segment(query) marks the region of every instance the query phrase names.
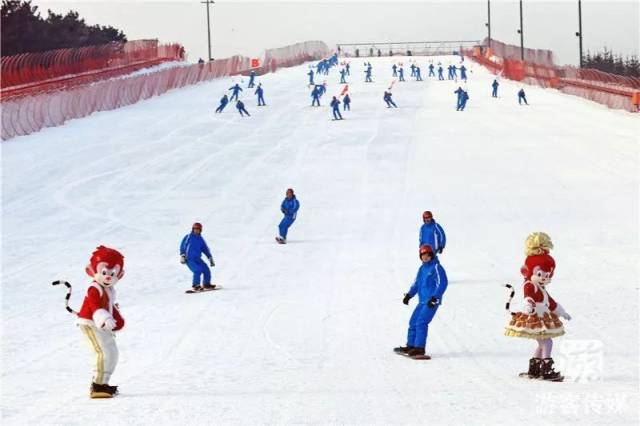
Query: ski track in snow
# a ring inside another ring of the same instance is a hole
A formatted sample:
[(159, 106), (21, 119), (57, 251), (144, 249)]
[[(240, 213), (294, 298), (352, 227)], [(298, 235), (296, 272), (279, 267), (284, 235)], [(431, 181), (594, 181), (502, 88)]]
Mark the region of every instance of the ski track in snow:
[[(503, 424), (519, 418), (535, 418), (539, 424), (638, 424), (638, 172), (638, 115), (613, 110), (557, 91), (525, 86), (531, 106), (517, 106), (517, 83), (502, 79), (498, 99), (490, 98), (492, 75), (470, 63), (469, 100), (465, 112), (455, 112), (455, 82), (430, 79), (394, 84), (393, 97), (400, 108), (386, 109), (381, 95), (391, 82), (391, 58), (372, 58), (374, 83), (364, 83), (362, 60), (353, 59), (349, 85), (353, 101), (344, 121), (332, 122), (329, 100), (342, 89), (336, 67), (327, 78), (328, 90), (320, 108), (311, 108), (305, 65), (260, 77), (268, 106), (258, 108), (247, 78), (235, 77), (195, 85), (114, 111), (100, 113), (2, 144), (3, 196), (2, 311), (2, 424), (80, 424), (104, 411), (106, 417), (96, 424), (437, 424)], [(568, 367), (561, 355), (563, 340), (598, 340), (604, 344), (602, 379), (591, 383), (547, 383), (519, 379), (536, 344), (503, 336), (505, 281), (519, 286), (523, 240), (529, 232), (540, 230), (551, 233), (558, 269), (549, 292), (572, 314), (565, 337), (555, 340), (554, 355), (561, 371)], [(128, 325), (118, 336), (120, 360), (113, 379), (123, 392), (114, 400), (92, 401), (87, 396), (92, 356), (63, 306), (64, 293), (49, 283), (65, 278), (75, 286), (70, 306), (79, 309), (88, 279), (82, 271), (93, 249), (101, 243), (123, 251), (127, 273), (119, 286), (118, 298)], [(392, 347), (403, 344), (414, 301), (407, 307), (400, 302), (418, 270), (417, 243), (421, 212), (429, 208), (447, 232), (448, 245), (441, 259), (451, 281), (442, 306), (429, 328), (429, 361), (413, 361), (393, 354)], [(190, 284), (190, 272), (178, 262), (178, 244), (195, 220), (205, 223), (203, 233), (216, 259), (212, 280), (225, 288), (196, 296), (182, 294)], [(286, 246), (275, 245), (280, 203), (287, 187), (295, 187), (302, 205)], [(231, 103), (221, 115), (213, 113), (222, 94), (236, 81), (243, 83), (242, 98), (252, 116), (242, 119)], [(560, 404), (544, 412), (531, 404), (551, 399)], [(428, 59), (415, 57), (425, 71)], [(612, 396), (623, 404), (611, 409)]]

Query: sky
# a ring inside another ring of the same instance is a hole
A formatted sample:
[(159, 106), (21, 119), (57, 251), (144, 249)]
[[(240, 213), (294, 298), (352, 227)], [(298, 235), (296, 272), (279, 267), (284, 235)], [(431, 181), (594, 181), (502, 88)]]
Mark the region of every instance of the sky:
[[(265, 48), (278, 47), (306, 40), (322, 40), (333, 48), (340, 43), (463, 40), (481, 40), (486, 37), (487, 1), (419, 1), (399, 2), (341, 1), (262, 1), (220, 0), (210, 7), (212, 30), (212, 57), (221, 58), (239, 54), (257, 58)], [(90, 24), (111, 25), (124, 31), (129, 40), (155, 38), (163, 42), (177, 42), (184, 45), (191, 61), (207, 57), (206, 6), (199, 0), (150, 1), (143, 0), (107, 1), (86, 0), (79, 2), (40, 0), (31, 0), (44, 15), (49, 8), (59, 14), (74, 9)], [(524, 0), (523, 5), (523, 30), (525, 47), (549, 49), (554, 50), (556, 63), (577, 65), (579, 60), (578, 38), (574, 35), (578, 28), (578, 0), (545, 1)], [(640, 0), (616, 1), (582, 0), (583, 50), (597, 51), (604, 47), (624, 55), (638, 55), (640, 40)], [(491, 2), (492, 38), (519, 46), (519, 1), (495, 1)]]

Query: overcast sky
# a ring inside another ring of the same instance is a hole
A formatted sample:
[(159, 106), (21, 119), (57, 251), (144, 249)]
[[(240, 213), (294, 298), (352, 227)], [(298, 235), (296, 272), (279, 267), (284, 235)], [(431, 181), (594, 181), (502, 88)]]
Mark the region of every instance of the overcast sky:
[[(338, 43), (450, 40), (481, 40), (486, 36), (487, 0), (386, 2), (354, 1), (263, 1), (217, 0), (211, 8), (213, 58), (220, 58), (238, 54), (257, 56), (266, 48), (280, 46), (306, 40), (323, 40), (332, 48)], [(128, 39), (157, 38), (162, 42), (178, 42), (185, 46), (190, 60), (207, 57), (206, 7), (197, 0), (151, 1), (142, 0), (108, 1), (85, 1), (31, 0), (45, 16), (47, 8), (61, 14), (73, 8), (90, 24), (112, 25), (124, 31)], [(558, 64), (578, 64), (578, 13), (577, 0), (524, 0), (524, 47), (552, 49)], [(640, 0), (614, 1), (582, 0), (584, 50), (599, 50), (605, 46), (614, 52), (638, 55), (640, 40)], [(515, 0), (492, 0), (491, 5), (492, 38), (519, 45), (519, 2)]]

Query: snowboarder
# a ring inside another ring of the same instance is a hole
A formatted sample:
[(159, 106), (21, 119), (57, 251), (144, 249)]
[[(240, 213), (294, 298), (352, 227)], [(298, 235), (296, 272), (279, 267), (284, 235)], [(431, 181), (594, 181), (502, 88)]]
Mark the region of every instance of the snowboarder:
[[(550, 283), (556, 268), (555, 261), (548, 253), (553, 247), (550, 237), (546, 233), (538, 232), (529, 235), (525, 242), (525, 265), (520, 269), (525, 279), (523, 287), (524, 299), (523, 311), (511, 313), (511, 319), (505, 330), (505, 336), (528, 338), (537, 340), (538, 345), (529, 362), (529, 370), (520, 376), (553, 381), (563, 381), (562, 373), (554, 371), (551, 353), (553, 344), (552, 339), (560, 336), (565, 333), (560, 317), (571, 321), (571, 316), (548, 293), (546, 288)], [(506, 306), (509, 309), (510, 299)]]
[(236, 83), (236, 84), (227, 90), (233, 90), (233, 93), (230, 99), (230, 101), (233, 101), (235, 98), (237, 101), (239, 92), (243, 90), (239, 85), (239, 84)]
[(266, 104), (264, 100), (263, 93), (263, 89), (261, 85), (261, 83), (259, 83), (255, 93), (258, 97), (258, 106), (265, 106)]
[[(209, 268), (201, 258), (202, 253), (206, 256), (209, 261), (211, 267), (215, 267), (215, 263), (209, 248), (201, 234), (203, 228), (201, 223), (195, 222), (192, 227), (192, 232), (183, 238), (180, 245), (180, 262), (187, 265), (193, 274), (192, 285), (192, 291), (210, 290), (216, 287), (211, 284), (211, 272)], [(201, 287), (201, 276), (203, 276)]]
[(351, 99), (348, 93), (344, 96), (343, 101), (343, 109), (344, 111), (349, 110), (350, 112), (350, 107)]
[(253, 70), (252, 70), (249, 77), (250, 77), (248, 85), (248, 88), (252, 88), (255, 86), (254, 82), (256, 74), (257, 73)]
[(528, 105), (528, 101), (527, 103), (525, 92), (523, 88), (522, 87), (518, 93), (518, 101), (520, 106), (524, 101), (525, 105)]
[(432, 247), (428, 245), (424, 245), (419, 248), (419, 257), (422, 262), (414, 282), (402, 300), (403, 304), (408, 305), (411, 298), (418, 294), (419, 301), (410, 318), (406, 346), (394, 347), (394, 352), (418, 359), (425, 359), (425, 350), (428, 333), (428, 327), (442, 302), (443, 295), (447, 288), (448, 282), (445, 270), (440, 264), (438, 259), (434, 254)]
[(221, 98), (220, 103), (220, 104), (218, 107), (215, 111), (217, 113), (221, 113), (229, 102), (228, 96), (226, 94)]
[(90, 398), (110, 398), (117, 394), (117, 386), (108, 385), (118, 361), (118, 350), (115, 339), (115, 332), (123, 329), (125, 323), (115, 299), (115, 292), (114, 287), (124, 275), (124, 256), (116, 250), (100, 245), (92, 254), (90, 261), (86, 268), (86, 272), (93, 280), (88, 289), (81, 308), (77, 314), (78, 318), (77, 323), (95, 354), (96, 360), (90, 392)]
[(277, 242), (281, 244), (286, 244), (286, 241), (289, 227), (293, 224), (296, 219), (298, 209), (299, 211), (300, 204), (296, 197), (292, 188), (288, 188), (286, 192), (286, 196), (281, 205), (281, 212), (285, 215), (279, 225), (279, 236), (275, 238)]
[(343, 118), (340, 112), (339, 106), (341, 102), (338, 100), (336, 96), (334, 96), (330, 104), (332, 108), (333, 116), (334, 116), (334, 120), (342, 120)]
[(391, 108), (392, 106), (397, 109), (397, 105), (393, 102), (392, 97), (392, 95), (390, 91), (385, 91), (383, 97), (383, 99), (386, 103), (388, 108)]
[(246, 109), (244, 103), (240, 100), (238, 98), (236, 105), (236, 107), (242, 117), (244, 117), (244, 113), (245, 114), (248, 116), (250, 116), (249, 112)]
[(499, 84), (497, 80), (498, 79), (494, 79), (494, 80), (492, 84), (492, 97), (497, 97), (497, 95)]
[(446, 235), (441, 225), (437, 223), (433, 218), (433, 215), (431, 211), (425, 211), (422, 216), (423, 220), (423, 224), (420, 229), (419, 242), (419, 246), (428, 245), (432, 248), (436, 257), (443, 252), (446, 244)]

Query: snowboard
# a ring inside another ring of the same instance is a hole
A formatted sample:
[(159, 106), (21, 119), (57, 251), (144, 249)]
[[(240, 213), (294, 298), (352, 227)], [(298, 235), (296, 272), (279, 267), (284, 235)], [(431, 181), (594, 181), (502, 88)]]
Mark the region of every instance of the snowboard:
[(556, 379), (552, 380), (545, 380), (540, 377), (532, 377), (526, 372), (522, 372), (524, 373), (519, 373), (518, 377), (521, 378), (532, 380), (546, 381), (551, 382), (563, 382), (564, 380), (564, 376), (560, 376)]
[(222, 289), (222, 287), (218, 285), (211, 289), (204, 289), (197, 291), (192, 290), (194, 289), (190, 289), (184, 292), (187, 294), (190, 294), (203, 293), (218, 290)]

